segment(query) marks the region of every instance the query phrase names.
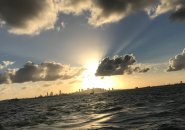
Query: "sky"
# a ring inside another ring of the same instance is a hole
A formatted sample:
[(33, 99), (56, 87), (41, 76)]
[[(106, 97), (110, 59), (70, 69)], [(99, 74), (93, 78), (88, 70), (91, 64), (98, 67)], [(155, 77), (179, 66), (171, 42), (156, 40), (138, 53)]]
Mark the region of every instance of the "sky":
[(24, 98), (44, 95), (48, 92), (58, 93), (60, 89), (64, 93), (68, 93), (78, 91), (78, 89), (84, 89), (97, 87), (107, 89), (111, 88), (122, 89), (177, 83), (181, 81), (185, 82), (184, 76), (185, 72), (185, 4), (184, 0), (142, 0), (138, 1), (132, 0), (39, 0), (13, 0), (0, 0), (0, 94), (0, 100), (14, 98)]

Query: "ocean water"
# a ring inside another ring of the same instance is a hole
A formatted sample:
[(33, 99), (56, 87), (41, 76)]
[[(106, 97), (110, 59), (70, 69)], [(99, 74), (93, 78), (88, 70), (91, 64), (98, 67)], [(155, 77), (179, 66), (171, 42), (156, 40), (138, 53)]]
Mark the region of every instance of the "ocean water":
[(69, 95), (63, 95), (55, 97), (50, 97), (35, 99), (27, 99), (15, 101), (0, 101), (0, 130), (185, 130), (185, 87), (180, 87), (166, 87), (148, 88), (128, 90), (120, 91), (116, 91), (92, 95), (88, 94), (77, 95), (73, 94)]

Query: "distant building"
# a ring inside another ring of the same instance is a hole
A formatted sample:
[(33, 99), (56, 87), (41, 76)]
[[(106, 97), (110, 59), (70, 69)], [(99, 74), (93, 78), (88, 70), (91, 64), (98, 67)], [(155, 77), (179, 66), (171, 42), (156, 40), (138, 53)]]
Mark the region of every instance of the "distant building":
[(85, 93), (83, 94), (87, 93), (85, 94), (96, 93), (101, 93), (106, 92), (106, 90), (102, 88), (91, 88), (93, 89), (87, 88), (86, 90), (82, 89), (80, 89), (80, 93)]
[(42, 98), (44, 96), (40, 95), (39, 98)]
[(61, 89), (59, 92), (59, 95), (63, 94), (62, 93)]
[(50, 96), (53, 96), (53, 92), (50, 92)]

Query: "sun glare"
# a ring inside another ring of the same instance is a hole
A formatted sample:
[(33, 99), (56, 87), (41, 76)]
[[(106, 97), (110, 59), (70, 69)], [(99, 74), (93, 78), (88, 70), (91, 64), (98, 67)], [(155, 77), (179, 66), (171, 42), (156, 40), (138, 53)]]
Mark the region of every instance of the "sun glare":
[(113, 88), (115, 83), (111, 77), (99, 77), (95, 76), (96, 71), (98, 67), (98, 63), (99, 65), (98, 61), (94, 60), (91, 61), (85, 65), (86, 70), (84, 71), (83, 76), (83, 80), (82, 85), (83, 89), (92, 88), (102, 88), (106, 89)]

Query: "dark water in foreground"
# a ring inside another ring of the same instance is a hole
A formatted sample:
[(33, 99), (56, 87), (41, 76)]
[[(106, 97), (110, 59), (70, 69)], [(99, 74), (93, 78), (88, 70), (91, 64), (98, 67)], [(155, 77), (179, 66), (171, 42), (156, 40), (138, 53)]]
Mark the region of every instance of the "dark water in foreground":
[(0, 102), (0, 130), (58, 130), (91, 130), (89, 129), (98, 130), (185, 130), (185, 86), (183, 87), (164, 87), (139, 89), (122, 91), (118, 91), (107, 93), (102, 94), (86, 95), (66, 95), (55, 97), (51, 97), (36, 99), (30, 99), (15, 101), (16, 102), (4, 101)]

